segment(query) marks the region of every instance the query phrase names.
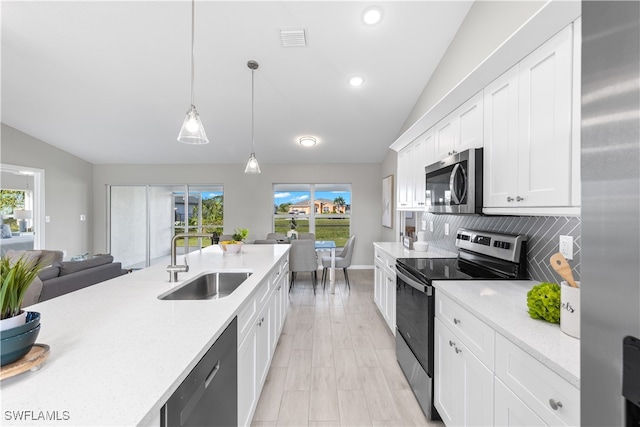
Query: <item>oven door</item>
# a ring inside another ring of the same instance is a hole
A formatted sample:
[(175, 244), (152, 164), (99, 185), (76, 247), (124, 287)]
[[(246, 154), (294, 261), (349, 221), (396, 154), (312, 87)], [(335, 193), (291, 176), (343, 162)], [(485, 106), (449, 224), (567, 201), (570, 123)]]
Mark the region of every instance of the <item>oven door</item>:
[(396, 264), (397, 277), (396, 296), (396, 322), (397, 332), (402, 338), (426, 373), (431, 377), (433, 376), (433, 345), (434, 315), (435, 305), (433, 291), (433, 287), (421, 281), (414, 276), (401, 264)]

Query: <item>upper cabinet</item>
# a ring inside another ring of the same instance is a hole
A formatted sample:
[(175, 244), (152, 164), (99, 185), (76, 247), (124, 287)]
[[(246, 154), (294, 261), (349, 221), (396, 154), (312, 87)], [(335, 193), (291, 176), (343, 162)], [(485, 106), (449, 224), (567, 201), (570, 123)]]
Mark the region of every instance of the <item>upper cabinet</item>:
[(574, 144), (572, 129), (572, 109), (574, 61), (573, 56), (574, 37), (573, 26), (570, 25), (524, 59), (485, 88), (484, 97), (484, 213), (531, 214), (570, 214), (574, 201), (572, 194), (572, 182), (575, 178), (577, 166), (572, 164)]
[(465, 150), (471, 148), (479, 148), (483, 146), (483, 94), (482, 90), (435, 125), (435, 137), (434, 139), (436, 160), (440, 160), (451, 155)]
[(397, 186), (397, 204), (398, 210), (422, 210), (425, 206), (425, 167), (430, 164), (436, 161), (434, 153), (434, 130), (433, 127), (398, 153), (397, 175), (398, 179)]

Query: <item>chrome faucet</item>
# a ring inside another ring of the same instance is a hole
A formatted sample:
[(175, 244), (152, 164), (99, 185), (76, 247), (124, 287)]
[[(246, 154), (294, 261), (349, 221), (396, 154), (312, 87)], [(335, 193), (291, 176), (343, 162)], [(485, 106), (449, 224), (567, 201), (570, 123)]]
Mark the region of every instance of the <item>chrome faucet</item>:
[(170, 282), (176, 282), (178, 279), (178, 272), (189, 272), (189, 267), (186, 256), (184, 258), (184, 265), (178, 265), (176, 260), (177, 256), (176, 252), (177, 252), (176, 246), (178, 238), (187, 239), (191, 237), (207, 238), (211, 238), (214, 242), (216, 237), (211, 234), (203, 233), (178, 233), (172, 237), (171, 244), (171, 264), (167, 266), (167, 270), (170, 274)]

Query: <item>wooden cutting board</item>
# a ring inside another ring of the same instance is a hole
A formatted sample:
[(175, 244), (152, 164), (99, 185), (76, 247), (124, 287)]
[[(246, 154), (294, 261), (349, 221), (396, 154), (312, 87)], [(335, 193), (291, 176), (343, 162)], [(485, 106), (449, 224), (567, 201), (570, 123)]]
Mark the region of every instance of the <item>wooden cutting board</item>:
[(0, 380), (12, 377), (27, 371), (30, 370), (37, 370), (48, 357), (50, 352), (50, 347), (45, 344), (34, 344), (30, 351), (20, 359), (14, 362), (1, 367), (0, 370)]

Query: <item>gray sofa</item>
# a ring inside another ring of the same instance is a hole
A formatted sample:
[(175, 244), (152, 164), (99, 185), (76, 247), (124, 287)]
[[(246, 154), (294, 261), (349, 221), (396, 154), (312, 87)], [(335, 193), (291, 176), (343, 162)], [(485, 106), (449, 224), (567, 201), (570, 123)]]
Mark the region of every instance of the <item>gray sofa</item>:
[(17, 258), (25, 256), (36, 262), (42, 262), (47, 266), (40, 271), (37, 277), (28, 288), (22, 305), (25, 307), (63, 295), (122, 275), (129, 271), (122, 269), (121, 262), (113, 262), (113, 255), (95, 255), (88, 259), (80, 261), (62, 261), (63, 255), (62, 251), (44, 250), (28, 250), (26, 251), (7, 251), (6, 257)]
[(113, 256), (109, 255), (96, 255), (86, 260), (55, 262), (49, 267), (42, 270), (38, 275), (43, 284), (38, 303), (44, 301), (120, 276), (127, 273), (122, 267), (120, 262), (113, 262)]

